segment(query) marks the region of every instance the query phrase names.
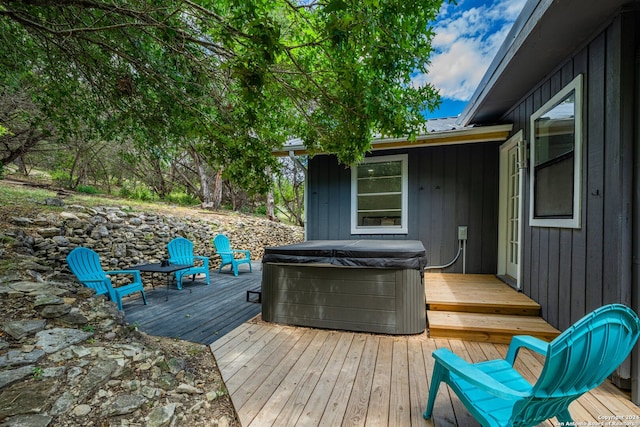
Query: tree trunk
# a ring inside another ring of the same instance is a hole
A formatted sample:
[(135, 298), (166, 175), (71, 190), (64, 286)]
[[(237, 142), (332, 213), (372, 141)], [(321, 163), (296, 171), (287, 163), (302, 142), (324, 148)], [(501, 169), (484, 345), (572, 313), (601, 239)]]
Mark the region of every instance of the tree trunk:
[[(277, 218), (275, 214), (275, 202), (273, 186), (272, 184), (267, 194), (266, 209), (266, 213), (267, 219), (273, 221), (277, 221)], [(271, 168), (267, 166), (266, 173), (267, 175), (271, 175)]]
[(213, 209), (219, 209), (222, 203), (223, 190), (222, 175), (222, 170), (221, 168), (216, 171), (214, 180), (213, 199)]

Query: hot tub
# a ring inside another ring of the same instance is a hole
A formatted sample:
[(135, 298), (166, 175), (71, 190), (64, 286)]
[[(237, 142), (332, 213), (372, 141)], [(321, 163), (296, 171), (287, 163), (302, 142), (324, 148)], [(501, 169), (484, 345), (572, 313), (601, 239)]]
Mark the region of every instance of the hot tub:
[(420, 241), (378, 240), (355, 240), (351, 241), (312, 241), (291, 245), (265, 248), (262, 278), (262, 318), (266, 321), (293, 325), (390, 334), (415, 334), (423, 332), (426, 326), (426, 317), (423, 269), (426, 264), (425, 249)]

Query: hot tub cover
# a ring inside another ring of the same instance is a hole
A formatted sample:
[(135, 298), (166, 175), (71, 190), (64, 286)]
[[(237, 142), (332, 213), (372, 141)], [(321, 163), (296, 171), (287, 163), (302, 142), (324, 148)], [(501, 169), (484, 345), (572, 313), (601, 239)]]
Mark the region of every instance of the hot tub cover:
[(387, 269), (410, 269), (423, 270), (427, 263), (426, 252), (421, 241), (411, 240), (315, 240), (296, 244), (274, 247), (266, 247), (262, 263), (323, 264), (329, 264), (337, 266), (382, 268)]

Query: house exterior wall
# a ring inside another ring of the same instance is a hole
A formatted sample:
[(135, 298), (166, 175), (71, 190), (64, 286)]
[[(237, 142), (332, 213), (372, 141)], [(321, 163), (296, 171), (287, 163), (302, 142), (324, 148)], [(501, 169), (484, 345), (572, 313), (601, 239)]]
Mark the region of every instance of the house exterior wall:
[[(425, 247), (429, 265), (443, 265), (452, 260), (458, 251), (457, 226), (468, 225), (468, 236), (466, 256), (466, 273), (496, 273), (497, 247), (498, 176), (499, 143), (479, 143), (473, 144), (415, 148), (404, 150), (375, 151), (374, 156), (408, 153), (408, 234), (351, 234), (351, 170), (339, 164), (334, 156), (320, 155), (310, 158), (307, 187), (307, 240), (338, 239), (403, 239), (420, 240)], [(462, 257), (453, 266), (442, 271), (454, 273), (462, 273)]]
[(563, 87), (581, 73), (584, 77), (582, 176), (582, 224), (580, 229), (535, 227), (529, 226), (529, 183), (531, 167), (524, 174), (525, 185), (522, 239), (522, 291), (541, 304), (544, 318), (555, 327), (563, 330), (587, 313), (604, 304), (616, 302), (632, 305), (632, 228), (634, 124), (637, 113), (634, 98), (636, 80), (634, 64), (637, 46), (635, 28), (639, 22), (636, 13), (626, 13), (614, 18), (610, 24), (538, 85), (503, 117), (503, 121), (514, 124), (513, 133), (523, 130), (526, 140), (530, 140), (530, 116)]

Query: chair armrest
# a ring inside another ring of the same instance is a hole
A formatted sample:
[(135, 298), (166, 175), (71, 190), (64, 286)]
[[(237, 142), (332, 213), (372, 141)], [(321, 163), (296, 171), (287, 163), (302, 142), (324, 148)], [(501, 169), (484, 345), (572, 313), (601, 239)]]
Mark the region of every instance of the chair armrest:
[(107, 271), (104, 273), (109, 275), (126, 274), (130, 274), (134, 276), (134, 281), (141, 282), (141, 280), (140, 271), (136, 270), (116, 270), (112, 271)]
[(524, 347), (534, 351), (546, 357), (549, 346), (549, 343), (540, 339), (534, 337), (532, 336), (522, 335), (520, 336), (514, 336), (510, 344), (505, 360), (513, 366), (514, 363), (520, 348)]
[(461, 358), (446, 348), (441, 348), (433, 352), (434, 359), (448, 370), (478, 388), (492, 395), (505, 399), (521, 398), (529, 396), (529, 393), (518, 391), (508, 387), (482, 371), (472, 364)]
[(247, 257), (247, 259), (250, 255), (249, 250), (242, 250), (236, 249), (232, 249), (232, 252), (239, 253), (244, 253)]
[(109, 282), (104, 279), (81, 279), (83, 280), (78, 280), (82, 283), (107, 283)]
[(197, 259), (202, 261), (204, 267), (208, 268), (209, 258), (210, 257), (200, 256), (194, 256), (194, 259)]

